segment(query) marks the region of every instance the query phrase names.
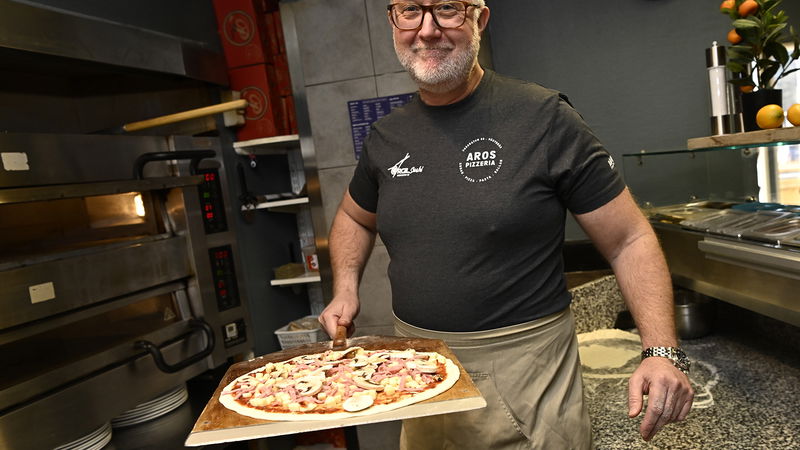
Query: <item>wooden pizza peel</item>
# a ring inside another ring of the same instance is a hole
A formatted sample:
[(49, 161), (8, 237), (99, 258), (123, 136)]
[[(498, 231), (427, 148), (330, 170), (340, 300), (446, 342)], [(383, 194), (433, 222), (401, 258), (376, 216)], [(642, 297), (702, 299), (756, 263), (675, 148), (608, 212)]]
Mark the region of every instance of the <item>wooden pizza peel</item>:
[(485, 407), (486, 402), (457, 358), (442, 340), (380, 336), (365, 336), (347, 339), (346, 343), (348, 347), (358, 346), (367, 349), (403, 350), (412, 348), (418, 351), (437, 352), (452, 360), (460, 369), (460, 377), (452, 388), (433, 398), (394, 410), (344, 419), (296, 421), (272, 421), (250, 418), (229, 410), (219, 402), (219, 396), (223, 388), (239, 376), (269, 363), (282, 361), (305, 354), (320, 353), (333, 348), (333, 341), (308, 344), (265, 355), (252, 360), (233, 364), (227, 371), (214, 393), (197, 420), (185, 443), (186, 446), (197, 446), (261, 438), (327, 429), (390, 421), (477, 409)]

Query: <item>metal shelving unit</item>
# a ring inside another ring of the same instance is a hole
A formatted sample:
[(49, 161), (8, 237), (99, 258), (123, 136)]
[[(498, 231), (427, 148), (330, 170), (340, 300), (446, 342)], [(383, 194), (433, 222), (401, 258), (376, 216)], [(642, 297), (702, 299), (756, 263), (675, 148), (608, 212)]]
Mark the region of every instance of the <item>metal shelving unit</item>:
[(294, 150), (299, 149), (300, 143), (299, 135), (295, 134), (291, 135), (287, 135), (270, 137), (237, 142), (233, 144), (235, 152), (239, 155), (246, 156), (277, 155), (286, 154)]

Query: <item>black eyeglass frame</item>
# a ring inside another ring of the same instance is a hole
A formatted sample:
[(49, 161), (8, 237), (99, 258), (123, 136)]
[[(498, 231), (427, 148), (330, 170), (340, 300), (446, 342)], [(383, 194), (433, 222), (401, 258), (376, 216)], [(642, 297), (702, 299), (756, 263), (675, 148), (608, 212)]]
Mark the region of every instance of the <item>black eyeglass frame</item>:
[[(467, 8), (472, 7), (478, 8), (482, 6), (477, 3), (471, 3), (467, 1), (453, 0), (455, 1), (442, 2), (429, 5), (416, 4), (422, 9), (422, 13), (419, 26), (412, 28), (402, 28), (398, 26), (395, 20), (395, 15), (393, 10), (395, 6), (405, 3), (416, 3), (414, 2), (408, 2), (394, 3), (387, 5), (387, 9), (392, 25), (398, 29), (404, 31), (408, 31), (418, 29), (421, 27), (424, 22), (424, 16), (426, 12), (430, 13), (437, 27), (444, 29), (454, 29), (463, 25), (466, 21), (467, 13)], [(441, 5), (441, 3), (459, 3), (464, 4), (465, 8), (462, 22), (457, 26), (444, 26), (440, 25), (436, 16), (433, 11), (434, 8)]]

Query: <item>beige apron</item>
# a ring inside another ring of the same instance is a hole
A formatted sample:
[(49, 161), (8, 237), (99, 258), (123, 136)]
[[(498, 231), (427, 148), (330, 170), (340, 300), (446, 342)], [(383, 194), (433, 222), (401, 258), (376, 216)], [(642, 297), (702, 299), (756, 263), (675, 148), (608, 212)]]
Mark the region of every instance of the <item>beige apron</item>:
[(395, 317), (395, 332), (401, 336), (442, 339), (456, 355), (487, 401), (486, 408), (471, 411), (404, 420), (401, 435), (401, 450), (454, 449), (464, 450), (515, 449), (592, 449), (591, 425), (584, 399), (574, 320), (568, 307), (561, 312), (526, 323), (487, 331), (454, 333), (433, 331), (412, 326)]

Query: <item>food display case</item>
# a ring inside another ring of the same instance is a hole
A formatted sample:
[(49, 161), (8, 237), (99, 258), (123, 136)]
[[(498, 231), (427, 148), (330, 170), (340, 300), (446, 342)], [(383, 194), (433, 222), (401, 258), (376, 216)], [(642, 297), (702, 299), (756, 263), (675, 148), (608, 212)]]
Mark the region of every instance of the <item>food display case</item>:
[(624, 174), (628, 185), (659, 237), (675, 284), (795, 325), (800, 327), (800, 298), (796, 295), (800, 286), (800, 127), (691, 139), (683, 149), (641, 152), (623, 155)]

